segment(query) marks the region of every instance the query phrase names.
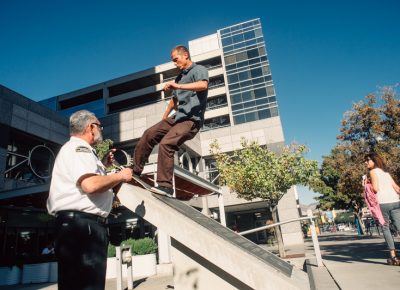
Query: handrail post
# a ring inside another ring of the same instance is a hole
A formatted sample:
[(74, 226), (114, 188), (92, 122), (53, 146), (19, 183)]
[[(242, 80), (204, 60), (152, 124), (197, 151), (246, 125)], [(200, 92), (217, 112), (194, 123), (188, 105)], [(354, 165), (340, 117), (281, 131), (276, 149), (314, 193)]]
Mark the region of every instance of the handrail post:
[(307, 214), (310, 219), (310, 227), (312, 240), (318, 267), (322, 267), (323, 266), (321, 254), (320, 250), (319, 243), (316, 232), (314, 219), (312, 217), (312, 212), (311, 210), (307, 210)]

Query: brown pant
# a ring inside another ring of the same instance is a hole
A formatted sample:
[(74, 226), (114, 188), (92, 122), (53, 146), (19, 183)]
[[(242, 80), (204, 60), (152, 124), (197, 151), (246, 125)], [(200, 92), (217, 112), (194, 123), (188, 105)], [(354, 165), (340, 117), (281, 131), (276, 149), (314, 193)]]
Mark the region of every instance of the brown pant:
[(195, 122), (191, 120), (180, 121), (176, 122), (173, 118), (169, 117), (161, 121), (146, 130), (136, 146), (133, 159), (134, 165), (133, 170), (136, 174), (140, 174), (143, 170), (145, 164), (155, 145), (159, 144), (159, 148), (157, 166), (157, 183), (159, 186), (172, 187), (172, 183), (174, 162), (174, 153), (179, 150), (179, 146), (188, 140), (192, 139), (198, 132), (199, 128)]

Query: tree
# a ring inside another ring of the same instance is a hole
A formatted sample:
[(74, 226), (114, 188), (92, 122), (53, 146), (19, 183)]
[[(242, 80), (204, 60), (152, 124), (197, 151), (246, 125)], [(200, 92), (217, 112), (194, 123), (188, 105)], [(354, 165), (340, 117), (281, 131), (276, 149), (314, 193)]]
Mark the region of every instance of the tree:
[(320, 205), (323, 209), (335, 208), (340, 209), (348, 209), (352, 208), (356, 214), (359, 214), (364, 203), (361, 176), (367, 173), (364, 161), (365, 154), (372, 152), (376, 152), (387, 160), (389, 172), (398, 180), (400, 176), (400, 150), (399, 146), (400, 128), (400, 102), (396, 98), (395, 89), (390, 88), (383, 88), (379, 97), (372, 95), (365, 96), (365, 101), (361, 101), (353, 105), (352, 110), (345, 113), (340, 130), (340, 134), (337, 138), (339, 142), (331, 151), (330, 155), (324, 157), (321, 169), (321, 180), (314, 183), (312, 187), (314, 191), (319, 192), (323, 195), (318, 198)]
[[(293, 145), (285, 147), (279, 155), (253, 141), (248, 141), (242, 137), (241, 142), (242, 148), (229, 154), (220, 152), (220, 148), (216, 140), (210, 145), (212, 154), (214, 155), (217, 163), (217, 168), (220, 174), (220, 183), (226, 185), (233, 191), (237, 193), (238, 197), (248, 200), (252, 200), (258, 198), (269, 201), (273, 215), (274, 223), (278, 222), (277, 211), (277, 204), (279, 200), (292, 186), (297, 184), (308, 185), (314, 180), (319, 180), (318, 166), (317, 161), (305, 159), (304, 155), (307, 148), (303, 145)], [(284, 256), (280, 232), (277, 231), (278, 245), (279, 245), (281, 257)]]

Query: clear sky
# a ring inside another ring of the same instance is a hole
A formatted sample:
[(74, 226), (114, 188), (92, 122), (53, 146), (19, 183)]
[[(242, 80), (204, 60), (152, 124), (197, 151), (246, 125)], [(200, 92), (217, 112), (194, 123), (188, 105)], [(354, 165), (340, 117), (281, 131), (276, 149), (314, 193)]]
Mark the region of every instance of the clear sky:
[[(296, 142), (305, 144), (310, 148), (309, 158), (321, 161), (323, 155), (328, 155), (335, 144), (344, 112), (351, 109), (352, 104), (361, 100), (367, 94), (376, 92), (384, 85), (394, 85), (400, 81), (400, 0), (384, 0), (288, 1), (284, 0), (210, 1), (191, 1), (49, 0), (0, 0), (0, 84), (34, 100), (41, 100), (157, 65), (169, 61), (169, 50), (177, 44), (186, 44), (190, 40), (214, 33), (221, 28), (255, 18), (261, 19), (286, 142)], [(311, 194), (304, 188), (299, 188), (299, 194), (301, 203), (312, 203)]]

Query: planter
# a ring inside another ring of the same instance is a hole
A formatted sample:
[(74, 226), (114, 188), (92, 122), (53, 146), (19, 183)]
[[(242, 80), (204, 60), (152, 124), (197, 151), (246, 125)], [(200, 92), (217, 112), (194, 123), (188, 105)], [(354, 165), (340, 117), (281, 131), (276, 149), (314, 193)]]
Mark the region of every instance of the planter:
[(49, 282), (50, 263), (40, 263), (38, 264), (26, 264), (23, 266), (22, 277), (22, 284), (39, 283)]
[(156, 255), (154, 252), (153, 254), (141, 255), (137, 255), (132, 257), (132, 269), (133, 278), (139, 278), (149, 277), (155, 275), (157, 272), (157, 268)]
[(19, 284), (21, 281), (21, 269), (17, 266), (14, 266), (10, 267), (0, 267), (0, 285), (12, 285)]

